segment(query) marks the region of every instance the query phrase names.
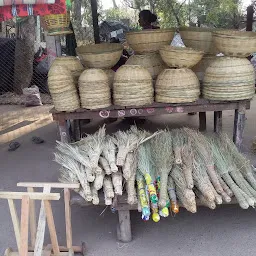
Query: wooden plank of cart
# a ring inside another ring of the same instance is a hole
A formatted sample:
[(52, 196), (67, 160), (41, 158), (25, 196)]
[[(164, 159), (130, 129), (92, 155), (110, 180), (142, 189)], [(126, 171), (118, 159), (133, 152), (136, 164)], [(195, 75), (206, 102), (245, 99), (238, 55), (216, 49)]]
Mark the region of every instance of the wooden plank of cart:
[[(228, 110), (232, 110), (235, 112), (234, 116), (233, 139), (238, 148), (241, 148), (246, 117), (245, 119), (246, 110), (250, 108), (250, 101), (246, 100), (227, 102), (229, 101), (211, 101), (204, 99), (200, 99), (194, 103), (176, 104), (167, 104), (155, 103), (149, 106), (124, 108), (116, 106), (111, 106), (110, 108), (95, 110), (80, 109), (74, 112), (58, 112), (53, 109), (51, 112), (54, 120), (57, 121), (60, 135), (63, 142), (69, 142), (71, 137), (70, 131), (68, 127), (68, 120), (85, 120), (117, 118), (130, 117), (139, 117), (158, 116), (164, 114), (199, 112), (199, 128), (202, 132), (206, 130), (206, 112), (210, 111), (214, 111), (214, 132), (218, 133), (222, 131), (222, 112)], [(130, 210), (137, 209), (137, 206), (129, 206), (124, 196), (117, 198), (114, 202), (113, 207), (118, 211), (119, 223), (117, 230), (118, 239), (124, 242), (128, 242), (132, 240), (130, 217)], [(86, 202), (78, 195), (71, 198), (71, 204), (78, 204), (82, 206), (87, 206), (91, 204)], [(103, 197), (101, 202), (104, 202)]]
[[(54, 120), (57, 121), (59, 132), (61, 137), (61, 141), (65, 142), (69, 142), (71, 137), (70, 130), (67, 123), (70, 120), (78, 121), (79, 120), (85, 120), (117, 118), (132, 117), (142, 117), (157, 116), (165, 114), (199, 112), (199, 127), (200, 131), (206, 131), (206, 112), (210, 111), (214, 111), (214, 131), (218, 133), (222, 131), (222, 112), (226, 110), (234, 110), (235, 112), (234, 119), (233, 140), (236, 145), (240, 149), (242, 142), (243, 133), (245, 125), (245, 117), (246, 109), (250, 109), (250, 100), (232, 101), (212, 101), (204, 99), (200, 99), (194, 103), (174, 104), (169, 104), (155, 103), (149, 106), (124, 108), (116, 106), (111, 106), (110, 108), (95, 110), (79, 109), (74, 112), (58, 112), (54, 109), (51, 110), (52, 115)], [(77, 126), (78, 133), (80, 132)]]

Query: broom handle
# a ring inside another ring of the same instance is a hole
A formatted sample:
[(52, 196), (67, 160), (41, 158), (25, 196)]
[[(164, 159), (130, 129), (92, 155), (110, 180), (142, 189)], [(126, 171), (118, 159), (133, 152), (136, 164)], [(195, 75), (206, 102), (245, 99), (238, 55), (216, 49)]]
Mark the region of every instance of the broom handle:
[(153, 203), (153, 204), (158, 202), (158, 199), (155, 186), (154, 185), (151, 177), (149, 173), (146, 173), (145, 176), (145, 178), (149, 194), (151, 203)]

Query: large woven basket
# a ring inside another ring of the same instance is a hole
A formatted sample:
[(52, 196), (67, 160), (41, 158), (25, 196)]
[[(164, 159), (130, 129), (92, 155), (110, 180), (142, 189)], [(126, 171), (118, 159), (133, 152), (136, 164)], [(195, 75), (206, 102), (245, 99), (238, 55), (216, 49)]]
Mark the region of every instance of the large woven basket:
[(218, 57), (211, 55), (204, 55), (202, 59), (193, 67), (192, 66), (192, 71), (196, 74), (200, 82), (201, 81), (202, 81), (206, 70), (209, 65), (210, 65), (212, 61), (213, 61)]
[(64, 14), (55, 14), (45, 15), (44, 17), (44, 21), (47, 28), (48, 34), (49, 36), (62, 35), (67, 34), (71, 34), (74, 32), (69, 28), (70, 20), (70, 14), (68, 13)]
[(130, 32), (126, 33), (126, 38), (129, 45), (136, 53), (137, 54), (144, 54), (152, 52), (157, 52), (161, 47), (161, 46), (170, 44), (173, 39), (175, 31), (174, 29), (154, 29), (150, 30), (146, 30), (135, 32)]
[(207, 54), (214, 54), (218, 53), (213, 43), (212, 32), (216, 30), (203, 28), (189, 27), (182, 27), (179, 29), (181, 37), (186, 47), (189, 47), (198, 50), (203, 51)]
[(166, 66), (161, 57), (159, 54), (160, 53), (149, 53), (151, 54), (139, 55), (133, 55), (126, 61), (126, 65), (139, 65), (147, 69), (151, 75), (153, 80), (155, 80), (160, 73), (166, 68)]
[(103, 44), (87, 45), (81, 46), (76, 48), (76, 51), (82, 62), (83, 62), (84, 66), (91, 68), (98, 68), (103, 69), (112, 68), (119, 60), (122, 54), (123, 48), (124, 47), (120, 44), (116, 43), (101, 43)]
[(154, 99), (154, 92), (152, 78), (150, 74), (146, 69), (141, 66), (137, 65), (124, 65), (119, 68), (115, 74), (113, 88), (113, 96), (115, 105), (124, 106), (140, 106), (152, 104)]
[(196, 101), (199, 97), (200, 93), (200, 88), (199, 81), (195, 74), (191, 70), (186, 68), (180, 69), (165, 69), (158, 77), (156, 82), (155, 91), (156, 95), (155, 98), (156, 102), (169, 103), (181, 103), (192, 102)]
[(255, 87), (255, 72), (253, 67), (251, 63), (247, 59), (227, 57), (219, 57), (214, 61), (212, 62), (206, 70), (203, 82), (203, 96), (208, 99), (215, 100), (228, 100), (230, 101), (235, 100), (250, 99), (254, 96), (255, 92), (254, 85)]
[(83, 108), (92, 109), (97, 109), (109, 107), (111, 104), (111, 96), (109, 84), (109, 80), (107, 76), (103, 70), (99, 69), (89, 69), (84, 71), (81, 75), (79, 79), (79, 90), (81, 102), (81, 104)]
[(202, 58), (205, 52), (196, 50), (190, 48), (182, 47), (177, 47), (171, 46), (167, 45), (169, 46), (163, 46), (160, 50), (160, 54), (163, 60), (169, 67), (186, 68), (190, 68), (196, 65)]
[(256, 52), (256, 33), (254, 32), (240, 31), (222, 30), (224, 31), (217, 31), (213, 33), (213, 39), (214, 43), (218, 50), (226, 56), (241, 57), (246, 57), (255, 52)]
[(55, 108), (58, 111), (66, 111), (70, 112), (80, 108), (80, 102), (75, 83), (70, 70), (63, 66), (52, 66), (49, 71), (48, 76), (48, 85), (52, 98)]

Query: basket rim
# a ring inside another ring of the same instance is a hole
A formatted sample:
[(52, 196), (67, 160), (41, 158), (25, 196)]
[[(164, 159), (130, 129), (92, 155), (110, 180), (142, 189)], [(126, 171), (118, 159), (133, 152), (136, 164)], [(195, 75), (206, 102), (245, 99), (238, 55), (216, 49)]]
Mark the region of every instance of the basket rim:
[(256, 32), (248, 31), (230, 30), (221, 30), (213, 32), (214, 37), (222, 37), (237, 39), (250, 39), (255, 38), (256, 40)]
[[(77, 53), (78, 54), (97, 55), (122, 51), (124, 47), (123, 46), (122, 44), (118, 43), (102, 43), (100, 44), (91, 44), (83, 45), (79, 46), (75, 49)], [(100, 49), (100, 51), (98, 47), (99, 45), (101, 46), (103, 45), (105, 46), (112, 45), (110, 46), (116, 49)], [(95, 51), (93, 50), (94, 48), (95, 50)]]
[(220, 29), (215, 28), (211, 28), (197, 27), (193, 27), (181, 26), (183, 27), (179, 27), (179, 31), (180, 31), (184, 32), (182, 31), (197, 32), (207, 32), (212, 33), (212, 32), (220, 30)]
[(198, 54), (203, 55), (206, 53), (203, 51), (199, 50), (188, 47), (183, 47), (167, 45), (165, 45), (161, 47), (159, 51), (174, 52), (180, 52), (180, 51), (184, 53), (191, 54)]
[(142, 34), (161, 33), (170, 32), (174, 32), (177, 30), (174, 28), (169, 28), (167, 29), (149, 29), (138, 31), (131, 31), (126, 33), (126, 35), (129, 35), (127, 36), (132, 35)]

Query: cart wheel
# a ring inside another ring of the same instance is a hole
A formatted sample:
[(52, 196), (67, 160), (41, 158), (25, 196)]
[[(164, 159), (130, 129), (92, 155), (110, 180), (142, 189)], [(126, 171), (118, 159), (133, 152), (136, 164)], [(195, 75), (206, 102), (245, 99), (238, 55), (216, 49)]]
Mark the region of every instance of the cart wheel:
[(82, 252), (81, 252), (83, 256), (87, 255), (86, 254), (86, 246), (85, 242), (82, 242)]

